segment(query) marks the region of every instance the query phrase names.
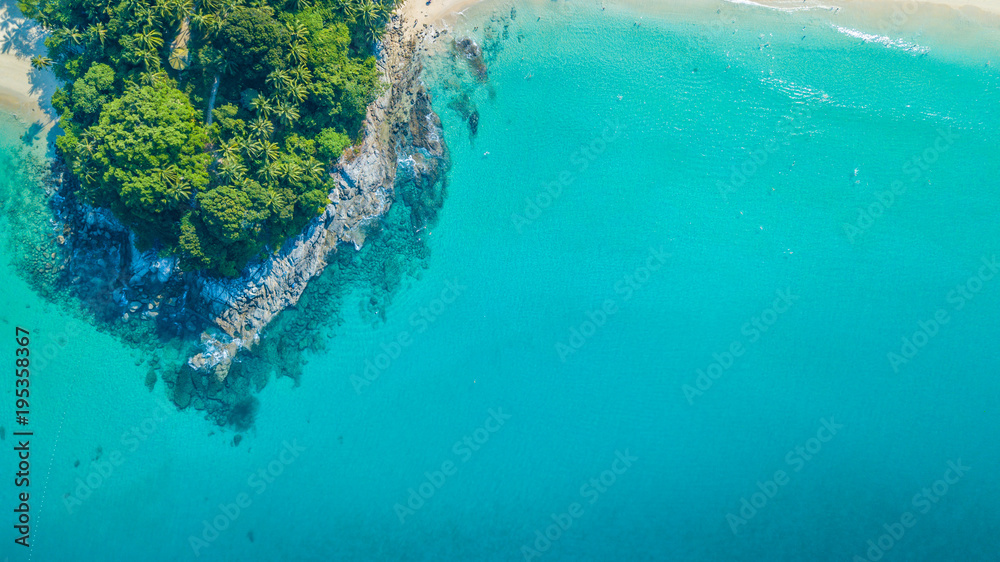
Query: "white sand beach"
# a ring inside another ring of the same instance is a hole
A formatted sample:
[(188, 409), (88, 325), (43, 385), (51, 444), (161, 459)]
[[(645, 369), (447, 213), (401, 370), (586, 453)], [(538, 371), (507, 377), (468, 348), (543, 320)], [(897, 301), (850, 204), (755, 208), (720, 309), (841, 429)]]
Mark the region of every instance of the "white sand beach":
[(58, 81), (51, 72), (33, 69), (30, 62), (31, 57), (37, 54), (44, 54), (44, 47), (42, 43), (44, 35), (40, 28), (24, 18), (13, 1), (5, 0), (0, 6), (0, 110), (12, 113), (23, 122), (38, 125), (37, 134), (44, 135), (57, 121), (54, 111), (49, 102), (49, 98), (58, 86)]
[[(869, 6), (877, 9), (892, 12), (894, 7), (898, 7), (903, 14), (911, 15), (922, 6), (945, 7), (962, 10), (970, 8), (994, 15), (1000, 15), (1000, 0), (769, 0), (738, 0), (733, 3), (757, 4), (773, 7), (786, 7), (807, 5), (865, 9)], [(406, 0), (399, 11), (406, 20), (415, 21), (419, 25), (452, 21), (454, 17), (473, 5), (492, 0)], [(698, 0), (671, 0), (659, 2), (650, 0), (627, 0), (629, 4), (643, 4), (650, 8), (703, 4), (709, 3)], [(606, 0), (600, 4), (614, 5), (616, 0)]]
[[(56, 117), (47, 100), (59, 83), (51, 72), (34, 70), (30, 64), (30, 56), (44, 53), (43, 32), (23, 17), (13, 0), (3, 0), (0, 4), (0, 109), (11, 112), (27, 123), (37, 123), (46, 129), (52, 126)], [(904, 14), (907, 19), (919, 17), (924, 19), (943, 10), (957, 9), (966, 19), (1000, 27), (1000, 0), (909, 0), (905, 1), (883, 0), (772, 0), (741, 0), (735, 3), (754, 4), (776, 8), (805, 7), (839, 7), (856, 20), (883, 21), (892, 14)], [(428, 26), (446, 26), (452, 23), (467, 9), (486, 0), (406, 0), (399, 10), (408, 29), (418, 32)], [(625, 0), (628, 4), (652, 8), (658, 7), (683, 9), (685, 5), (705, 4), (694, 0), (683, 0), (661, 4), (644, 0)], [(607, 4), (615, 4), (614, 0), (607, 0)]]

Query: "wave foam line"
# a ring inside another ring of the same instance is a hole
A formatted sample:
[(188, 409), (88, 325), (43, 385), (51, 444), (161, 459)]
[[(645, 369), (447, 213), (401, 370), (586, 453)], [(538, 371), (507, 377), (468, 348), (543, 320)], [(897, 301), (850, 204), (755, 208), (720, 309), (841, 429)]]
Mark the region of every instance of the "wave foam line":
[(860, 39), (867, 43), (876, 43), (881, 44), (889, 48), (897, 48), (907, 52), (911, 52), (917, 54), (924, 54), (929, 52), (929, 48), (905, 41), (901, 39), (893, 39), (889, 37), (880, 35), (865, 33), (861, 31), (834, 25), (833, 27), (838, 31), (843, 34)]

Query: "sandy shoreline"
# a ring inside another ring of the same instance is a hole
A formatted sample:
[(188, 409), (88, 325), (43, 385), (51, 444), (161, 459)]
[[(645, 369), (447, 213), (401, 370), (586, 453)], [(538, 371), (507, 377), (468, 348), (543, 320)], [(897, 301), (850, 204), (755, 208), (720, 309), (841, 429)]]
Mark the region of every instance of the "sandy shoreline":
[[(894, 6), (898, 6), (902, 12), (909, 15), (914, 12), (914, 6), (948, 7), (961, 10), (971, 8), (995, 15), (1000, 15), (1000, 0), (750, 0), (738, 1), (732, 3), (759, 4), (763, 6), (786, 8), (807, 5), (847, 8), (871, 6), (892, 11)], [(405, 20), (416, 22), (418, 28), (426, 24), (450, 23), (460, 14), (470, 7), (482, 3), (487, 3), (495, 0), (433, 0), (429, 3), (425, 0), (406, 0), (400, 10)], [(707, 3), (696, 0), (673, 0), (667, 4), (685, 4), (696, 5)], [(644, 4), (650, 6), (655, 3), (649, 0), (641, 2), (625, 0), (632, 5)], [(602, 4), (612, 5), (619, 3), (614, 0), (605, 0)]]
[[(12, 0), (4, 0), (0, 7), (0, 110), (10, 112), (28, 124), (37, 123), (46, 130), (57, 121), (48, 100), (58, 84), (51, 72), (35, 71), (30, 64), (30, 56), (43, 53), (41, 30), (25, 20)], [(1000, 0), (913, 0), (907, 1), (881, 0), (768, 0), (744, 0), (738, 3), (763, 5), (777, 8), (826, 7), (834, 6), (846, 10), (857, 10), (863, 16), (871, 11), (874, 18), (892, 12), (897, 8), (905, 14), (913, 14), (925, 7), (935, 10), (953, 8), (974, 19), (980, 14), (1000, 22)], [(413, 0), (406, 0), (399, 10), (404, 20), (409, 37), (414, 37), (427, 27), (449, 27), (470, 7), (494, 0)], [(705, 5), (698, 1), (682, 0), (669, 7), (684, 8), (680, 4)], [(624, 0), (637, 8), (641, 4), (650, 7), (649, 1)], [(616, 0), (606, 0), (607, 4), (615, 5)]]
[(45, 117), (40, 106), (40, 93), (34, 90), (29, 76), (32, 70), (29, 59), (6, 53), (0, 53), (0, 106), (25, 120), (34, 121)]
[(10, 114), (31, 127), (32, 134), (37, 138), (44, 137), (58, 121), (49, 98), (58, 86), (58, 82), (52, 72), (35, 70), (30, 63), (31, 57), (44, 52), (42, 41), (44, 36), (41, 30), (23, 17), (13, 2), (8, 0), (0, 4), (0, 110)]

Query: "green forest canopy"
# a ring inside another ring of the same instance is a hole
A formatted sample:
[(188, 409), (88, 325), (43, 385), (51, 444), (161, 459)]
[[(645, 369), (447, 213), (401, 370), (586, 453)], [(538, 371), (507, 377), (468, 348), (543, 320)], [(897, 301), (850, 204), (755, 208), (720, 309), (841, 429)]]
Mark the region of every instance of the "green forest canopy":
[(235, 277), (248, 261), (276, 248), (325, 208), (330, 185), (329, 169), (361, 129), (367, 105), (375, 98), (380, 87), (372, 48), (397, 0), (23, 0), (19, 7), (51, 32), (46, 41), (48, 55), (31, 60), (36, 67), (50, 67), (65, 85), (52, 96), (64, 132), (56, 147), (72, 168), (87, 202), (108, 208), (136, 233), (140, 248), (157, 247), (180, 256), (184, 267)]

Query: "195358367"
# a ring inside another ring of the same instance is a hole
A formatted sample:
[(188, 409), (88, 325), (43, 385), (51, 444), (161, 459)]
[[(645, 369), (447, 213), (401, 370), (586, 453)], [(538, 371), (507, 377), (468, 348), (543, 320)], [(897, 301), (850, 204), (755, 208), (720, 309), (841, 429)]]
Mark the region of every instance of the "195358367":
[(29, 399), (30, 375), (30, 333), (22, 327), (16, 327), (15, 337), (16, 341), (15, 356), (15, 372), (16, 376), (15, 389), (15, 404), (16, 420), (18, 424), (23, 426), (28, 424), (30, 409)]
[[(16, 505), (13, 511), (15, 515), (14, 529), (18, 532), (14, 542), (25, 547), (30, 547), (30, 494), (28, 490), (30, 486), (30, 438), (34, 431), (21, 427), (19, 431), (13, 431), (17, 445), (13, 448), (17, 455), (17, 469), (14, 480), (14, 484), (18, 491), (15, 501)], [(29, 422), (30, 409), (29, 402), (30, 372), (31, 362), (29, 346), (31, 337), (27, 329), (16, 327), (15, 336), (15, 401), (16, 423), (21, 426), (27, 426)]]

